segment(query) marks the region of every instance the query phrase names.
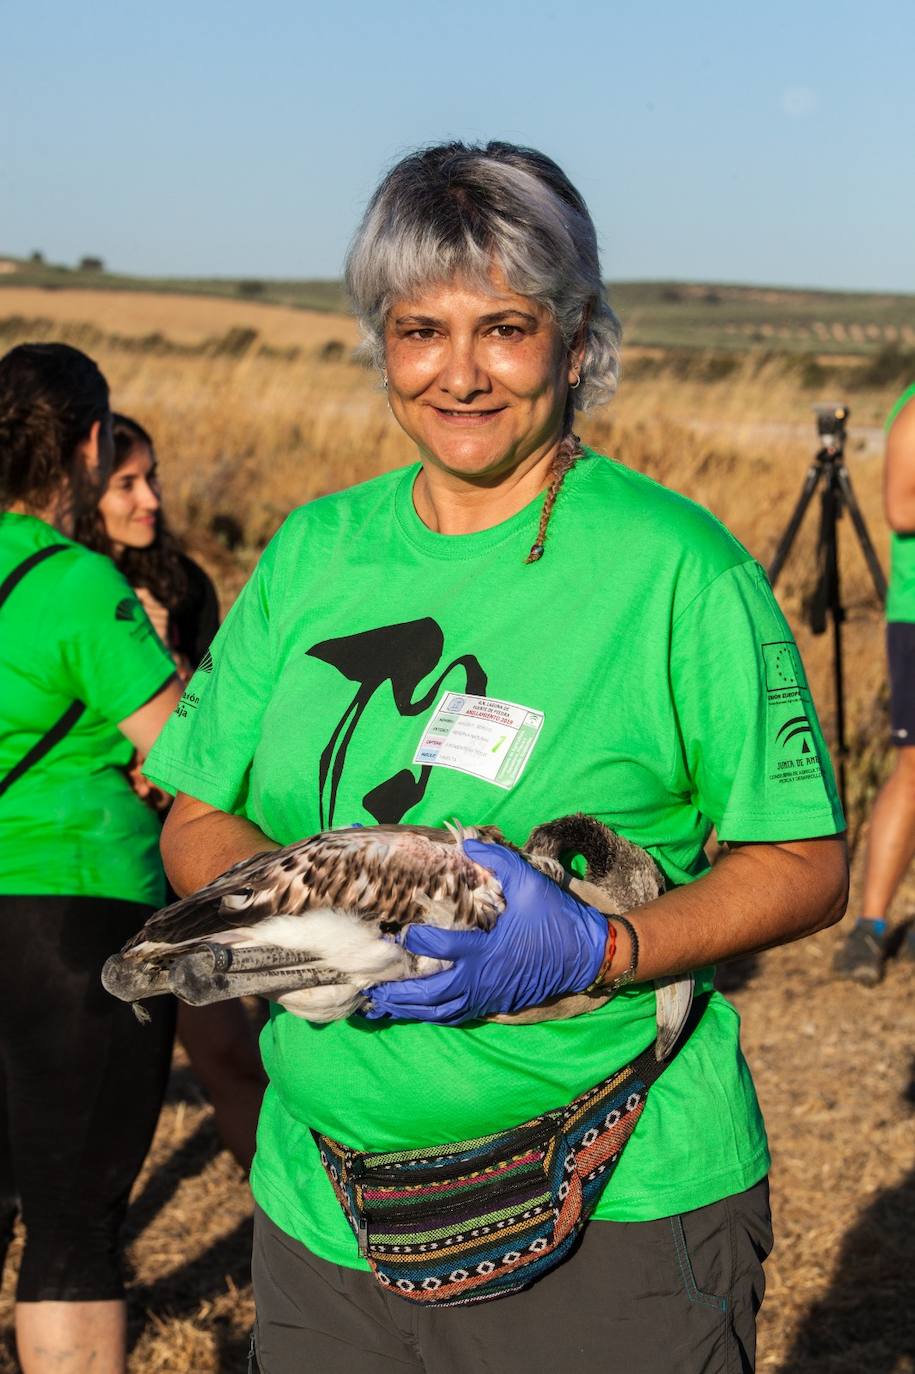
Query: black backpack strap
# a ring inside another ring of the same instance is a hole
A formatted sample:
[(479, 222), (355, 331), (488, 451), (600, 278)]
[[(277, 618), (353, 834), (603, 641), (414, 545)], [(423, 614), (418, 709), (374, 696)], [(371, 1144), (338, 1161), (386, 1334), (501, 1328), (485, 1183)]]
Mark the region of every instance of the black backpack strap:
[(51, 556), (71, 546), (63, 543), (56, 543), (39, 550), (28, 557), (11, 571), (0, 585), (0, 607), (4, 603), (15, 588), (30, 571)]
[[(75, 700), (48, 731), (36, 742), (0, 782), (0, 798), (4, 795), (8, 788), (37, 763), (67, 734), (87, 708), (81, 701)], [(47, 546), (28, 557), (11, 571), (0, 585), (0, 608), (15, 588), (30, 571), (54, 554), (69, 548), (70, 544), (58, 543)]]
[(85, 711), (85, 704), (76, 699), (66, 710), (53, 726), (46, 732), (5, 776), (0, 782), (0, 799), (11, 785), (42, 759), (73, 727)]

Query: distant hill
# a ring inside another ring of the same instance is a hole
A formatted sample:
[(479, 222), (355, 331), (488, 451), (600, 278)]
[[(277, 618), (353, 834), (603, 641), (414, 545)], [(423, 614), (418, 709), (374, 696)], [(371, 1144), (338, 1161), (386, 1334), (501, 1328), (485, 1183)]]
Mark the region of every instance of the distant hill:
[(848, 354), (875, 353), (888, 347), (910, 350), (915, 346), (915, 295), (825, 291), (736, 285), (665, 282), (623, 282), (609, 285), (609, 296), (623, 323), (627, 342), (648, 346), (696, 346), (724, 350), (764, 347), (775, 351)]
[[(610, 299), (622, 320), (627, 344), (650, 348), (697, 348), (734, 351), (760, 347), (780, 352), (848, 354), (873, 354), (889, 348), (910, 351), (915, 347), (915, 295), (826, 291), (704, 283), (626, 281), (608, 284)], [(0, 287), (31, 286), (51, 292), (68, 288), (189, 294), (337, 313), (346, 312), (342, 282), (329, 280), (288, 280), (268, 278), (153, 278), (105, 272), (96, 260), (86, 259), (84, 267), (74, 268), (6, 257), (0, 259)]]
[(301, 280), (209, 278), (164, 278), (127, 275), (89, 269), (73, 268), (0, 256), (0, 288), (16, 286), (38, 287), (50, 291), (65, 289), (125, 290), (238, 299), (339, 313), (346, 311), (341, 282), (327, 280)]

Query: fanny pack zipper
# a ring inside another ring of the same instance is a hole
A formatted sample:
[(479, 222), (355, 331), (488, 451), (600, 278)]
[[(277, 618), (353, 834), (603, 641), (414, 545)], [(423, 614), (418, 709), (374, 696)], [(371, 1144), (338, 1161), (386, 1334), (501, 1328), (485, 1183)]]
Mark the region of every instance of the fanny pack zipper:
[(518, 1154), (542, 1146), (545, 1153), (547, 1144), (561, 1129), (561, 1119), (557, 1113), (557, 1119), (544, 1128), (544, 1121), (539, 1122), (537, 1130), (508, 1143), (504, 1141), (494, 1146), (487, 1154), (466, 1159), (459, 1158), (438, 1167), (412, 1167), (408, 1162), (398, 1166), (373, 1165), (364, 1160), (357, 1162), (354, 1158), (348, 1169), (349, 1177), (362, 1183), (375, 1182), (382, 1184), (400, 1183), (405, 1186), (449, 1178), (448, 1170), (461, 1168), (465, 1177), (468, 1173), (481, 1172), (493, 1165), (504, 1162), (507, 1154)]

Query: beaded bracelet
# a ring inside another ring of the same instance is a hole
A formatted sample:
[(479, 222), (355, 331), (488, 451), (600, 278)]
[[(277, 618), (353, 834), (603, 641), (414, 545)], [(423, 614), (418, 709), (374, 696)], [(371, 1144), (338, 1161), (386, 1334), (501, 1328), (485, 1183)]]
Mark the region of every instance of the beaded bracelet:
[(621, 925), (626, 931), (630, 938), (631, 945), (630, 960), (628, 967), (609, 984), (609, 991), (615, 991), (635, 981), (638, 969), (640, 947), (637, 931), (631, 922), (621, 914), (616, 914), (611, 919)]
[[(590, 985), (585, 990), (585, 995), (592, 995), (608, 992), (614, 992), (634, 981), (637, 973), (639, 956), (639, 942), (637, 933), (631, 922), (620, 913), (608, 918), (608, 937), (603, 959), (597, 974)], [(617, 943), (616, 923), (623, 927), (629, 936), (631, 948), (629, 965), (624, 971), (610, 982), (606, 982), (615, 956)]]

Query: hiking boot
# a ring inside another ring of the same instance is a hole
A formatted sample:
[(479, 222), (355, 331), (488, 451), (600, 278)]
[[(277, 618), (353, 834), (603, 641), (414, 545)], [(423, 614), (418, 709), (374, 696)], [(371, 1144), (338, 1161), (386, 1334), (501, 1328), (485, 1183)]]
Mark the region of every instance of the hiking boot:
[(884, 952), (882, 942), (863, 925), (857, 924), (846, 937), (833, 959), (833, 970), (839, 977), (870, 986), (876, 985), (882, 980), (884, 969)]

